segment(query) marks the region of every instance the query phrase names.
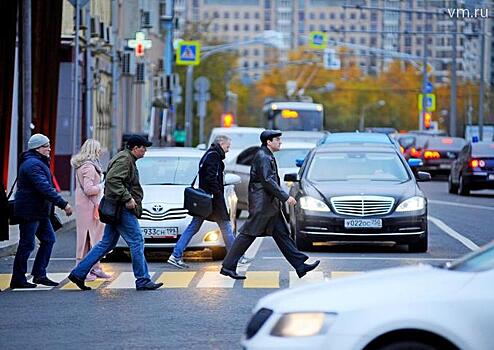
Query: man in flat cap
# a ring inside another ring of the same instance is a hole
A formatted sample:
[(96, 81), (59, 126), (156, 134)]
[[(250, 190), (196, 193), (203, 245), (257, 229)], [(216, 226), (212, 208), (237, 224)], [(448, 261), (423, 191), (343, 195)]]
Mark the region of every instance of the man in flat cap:
[(232, 247), (225, 258), (220, 273), (235, 279), (243, 279), (247, 277), (237, 274), (236, 269), (239, 260), (258, 236), (271, 235), (282, 253), (288, 261), (295, 269), (299, 278), (303, 277), (306, 273), (316, 268), (319, 264), (319, 260), (311, 264), (305, 264), (308, 256), (300, 252), (291, 238), (284, 218), (281, 212), (281, 203), (286, 202), (290, 205), (296, 205), (296, 200), (281, 189), (277, 165), (273, 153), (279, 151), (281, 146), (281, 132), (274, 130), (266, 130), (261, 133), (260, 138), (262, 144), (253, 161), (250, 173), (249, 192), (249, 216), (245, 224), (241, 227)]

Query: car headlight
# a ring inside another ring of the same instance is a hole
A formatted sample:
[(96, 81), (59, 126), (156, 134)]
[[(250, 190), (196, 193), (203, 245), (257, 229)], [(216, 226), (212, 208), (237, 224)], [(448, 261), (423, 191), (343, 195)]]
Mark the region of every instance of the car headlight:
[(327, 332), (329, 328), (334, 322), (336, 317), (336, 313), (308, 312), (303, 312), (299, 313), (291, 313), (283, 314), (271, 331), (271, 335), (279, 337), (303, 337), (319, 335)]
[(309, 196), (304, 196), (306, 197), (301, 197), (299, 201), (300, 205), (303, 210), (317, 211), (324, 212), (329, 212), (330, 210), (328, 206), (323, 202), (322, 201)]
[(403, 201), (398, 207), (397, 206), (396, 212), (401, 212), (416, 211), (421, 210), (425, 208), (425, 197), (415, 196)]

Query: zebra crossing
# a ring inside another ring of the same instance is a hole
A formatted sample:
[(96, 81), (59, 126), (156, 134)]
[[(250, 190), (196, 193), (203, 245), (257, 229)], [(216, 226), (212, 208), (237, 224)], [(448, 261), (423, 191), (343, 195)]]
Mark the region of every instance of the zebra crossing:
[[(253, 289), (275, 289), (296, 287), (331, 279), (360, 274), (363, 271), (320, 271), (316, 270), (309, 273), (303, 278), (299, 279), (295, 271), (250, 271), (245, 271), (247, 279), (242, 281), (232, 279), (226, 276), (220, 275), (218, 271), (204, 271), (174, 271), (150, 272), (151, 278), (157, 282), (163, 282), (164, 286), (159, 290), (186, 288), (205, 288), (228, 289), (236, 288)], [(0, 289), (3, 290), (7, 289), (11, 291), (17, 292), (58, 290), (62, 291), (79, 290), (78, 287), (67, 279), (68, 272), (63, 273), (48, 273), (47, 276), (51, 279), (60, 283), (58, 287), (49, 287), (40, 285), (33, 289), (16, 289), (12, 290), (8, 289), (11, 277), (11, 274), (0, 274)], [(85, 283), (93, 289), (110, 289), (114, 290), (129, 289), (135, 289), (135, 278), (132, 272), (115, 272), (110, 280), (99, 279)]]

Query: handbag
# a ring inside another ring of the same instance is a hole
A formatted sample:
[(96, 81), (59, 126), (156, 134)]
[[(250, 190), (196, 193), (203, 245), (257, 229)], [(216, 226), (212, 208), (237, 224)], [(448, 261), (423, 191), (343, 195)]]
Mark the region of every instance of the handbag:
[(14, 209), (15, 203), (15, 199), (10, 200), (11, 195), (12, 196), (15, 186), (17, 182), (17, 178), (16, 178), (7, 197), (8, 203), (8, 213), (9, 225), (17, 225), (21, 222), (19, 218), (15, 216)]
[(54, 206), (50, 215), (50, 222), (52, 226), (52, 227), (55, 232), (63, 227), (63, 224), (58, 214), (56, 212), (55, 214)]
[(123, 208), (123, 204), (119, 201), (106, 196), (103, 196), (99, 204), (98, 210), (99, 216), (99, 220), (104, 223), (107, 224), (115, 225), (119, 223), (121, 219), (121, 216)]

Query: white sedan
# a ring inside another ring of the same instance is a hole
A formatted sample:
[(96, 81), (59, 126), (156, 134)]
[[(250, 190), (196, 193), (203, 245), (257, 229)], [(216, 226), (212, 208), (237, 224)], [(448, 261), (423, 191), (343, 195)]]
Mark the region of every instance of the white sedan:
[[(192, 218), (183, 206), (184, 196), (184, 189), (191, 184), (198, 171), (198, 165), (204, 151), (191, 148), (167, 148), (161, 149), (149, 148), (144, 158), (137, 161), (140, 180), (144, 193), (143, 204), (143, 213), (139, 221), (144, 238), (146, 248), (165, 248), (172, 249), (190, 222)], [(205, 221), (197, 234), (193, 236), (188, 248), (196, 249), (209, 247), (212, 251), (214, 259), (222, 259), (226, 253), (225, 244), (218, 226), (215, 222)], [(225, 177), (225, 199), (231, 218), (232, 226), (236, 231), (236, 220), (235, 215), (237, 204), (237, 197), (234, 190), (234, 184), (240, 182), (240, 177), (228, 173)], [(116, 249), (128, 247), (124, 240), (120, 238)], [(195, 185), (198, 186), (198, 178)]]
[(259, 301), (242, 341), (243, 349), (273, 349), (400, 350), (450, 350), (454, 349), (471, 350), (494, 350), (494, 242), (480, 250), (457, 261), (440, 267), (425, 265), (397, 268), (371, 272), (365, 274), (287, 290), (268, 295)]

